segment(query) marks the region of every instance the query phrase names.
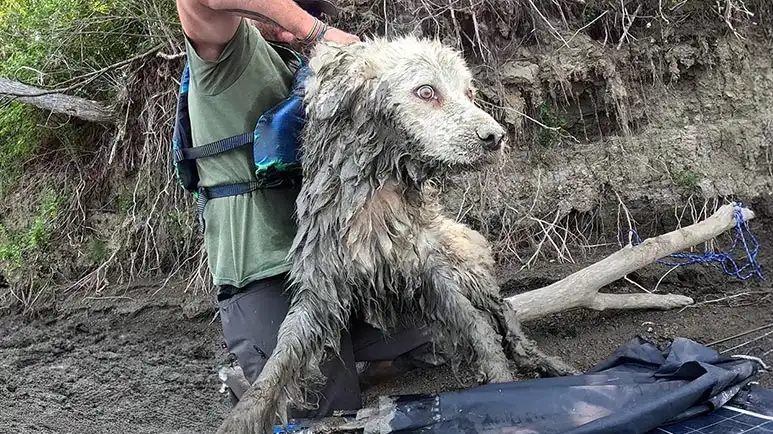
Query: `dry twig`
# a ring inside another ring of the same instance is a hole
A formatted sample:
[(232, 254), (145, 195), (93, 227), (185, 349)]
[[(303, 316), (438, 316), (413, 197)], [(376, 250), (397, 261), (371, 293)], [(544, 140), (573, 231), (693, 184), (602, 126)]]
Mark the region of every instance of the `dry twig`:
[(732, 340), (741, 337), (745, 336), (749, 334), (764, 330), (769, 328), (773, 328), (773, 323), (765, 325), (749, 330), (745, 331), (735, 335), (725, 338), (706, 344), (706, 346), (712, 346)]
[[(629, 37), (629, 31), (638, 15), (641, 11), (643, 5), (639, 4), (634, 12), (629, 19), (627, 24), (625, 26), (622, 34), (616, 48), (618, 50), (620, 50), (624, 41)], [(625, 13), (625, 7), (623, 7), (624, 15)]]

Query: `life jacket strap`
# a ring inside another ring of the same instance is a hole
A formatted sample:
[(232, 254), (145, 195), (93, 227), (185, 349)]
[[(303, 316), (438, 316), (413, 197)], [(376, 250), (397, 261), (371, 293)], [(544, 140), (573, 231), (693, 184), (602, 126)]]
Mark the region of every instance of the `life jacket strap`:
[(196, 147), (180, 148), (175, 149), (174, 156), (176, 163), (186, 160), (192, 160), (209, 157), (233, 150), (241, 147), (253, 144), (253, 133), (251, 132), (230, 137), (213, 142), (209, 144)]
[(201, 230), (204, 231), (204, 210), (207, 202), (211, 199), (246, 194), (262, 187), (262, 183), (253, 181), (250, 182), (220, 185), (208, 187), (199, 187), (197, 201), (197, 211)]

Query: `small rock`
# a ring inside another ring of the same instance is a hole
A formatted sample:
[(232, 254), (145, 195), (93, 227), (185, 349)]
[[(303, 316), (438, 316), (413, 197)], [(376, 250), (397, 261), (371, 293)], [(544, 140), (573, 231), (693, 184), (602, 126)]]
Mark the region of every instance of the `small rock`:
[(178, 382), (183, 377), (180, 373), (174, 372), (165, 373), (163, 377), (165, 381), (172, 382)]
[(103, 351), (94, 355), (95, 359), (106, 360), (110, 360), (117, 359), (121, 358), (121, 356), (111, 351)]
[(524, 85), (532, 85), (536, 82), (539, 69), (538, 65), (528, 62), (509, 62), (502, 66), (501, 74), (503, 83), (507, 84)]

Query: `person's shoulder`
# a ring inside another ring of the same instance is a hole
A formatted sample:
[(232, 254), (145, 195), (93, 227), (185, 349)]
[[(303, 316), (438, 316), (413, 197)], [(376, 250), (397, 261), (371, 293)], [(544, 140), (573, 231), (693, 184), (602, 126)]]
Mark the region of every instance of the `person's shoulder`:
[(237, 29), (222, 49), (216, 59), (212, 60), (204, 59), (195, 49), (191, 40), (186, 35), (186, 50), (191, 72), (191, 80), (195, 81), (199, 90), (205, 94), (213, 95), (221, 92), (235, 82), (239, 77), (251, 60), (255, 49), (256, 42), (252, 27), (243, 19)]

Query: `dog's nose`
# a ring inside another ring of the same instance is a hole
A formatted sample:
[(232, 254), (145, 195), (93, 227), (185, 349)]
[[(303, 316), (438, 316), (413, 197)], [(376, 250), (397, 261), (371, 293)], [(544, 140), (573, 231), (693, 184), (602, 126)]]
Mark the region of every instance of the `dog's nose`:
[(483, 143), (483, 148), (488, 151), (496, 151), (500, 149), (504, 136), (504, 132), (499, 128), (487, 125), (477, 127), (476, 134)]

